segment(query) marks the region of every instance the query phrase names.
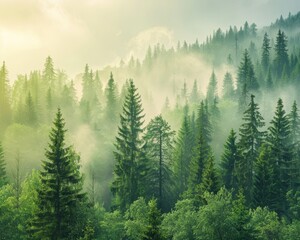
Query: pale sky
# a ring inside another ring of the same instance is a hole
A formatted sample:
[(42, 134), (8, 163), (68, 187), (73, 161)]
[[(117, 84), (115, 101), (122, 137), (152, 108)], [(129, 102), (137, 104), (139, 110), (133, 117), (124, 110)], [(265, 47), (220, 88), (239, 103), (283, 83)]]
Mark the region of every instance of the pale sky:
[(23, 74), (35, 69), (42, 69), (45, 58), (49, 55), (53, 58), (55, 66), (66, 71), (71, 77), (83, 70), (86, 62), (94, 68), (101, 68), (107, 64), (118, 63), (121, 58), (126, 59), (132, 54), (142, 57), (148, 45), (159, 42), (164, 43), (167, 47), (176, 45), (177, 41), (183, 41), (194, 42), (196, 38), (202, 41), (215, 30), (220, 27), (224, 30), (231, 25), (241, 26), (246, 20), (250, 23), (254, 22), (260, 27), (268, 25), (281, 15), (286, 17), (290, 11), (293, 15), (300, 10), (300, 0), (295, 0), (0, 0), (0, 62), (5, 60), (10, 74), (10, 78), (14, 78), (17, 73)]

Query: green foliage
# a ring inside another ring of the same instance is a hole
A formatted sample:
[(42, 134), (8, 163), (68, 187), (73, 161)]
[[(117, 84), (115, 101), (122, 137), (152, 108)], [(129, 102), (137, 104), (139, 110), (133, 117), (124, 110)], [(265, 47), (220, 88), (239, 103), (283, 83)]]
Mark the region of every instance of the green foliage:
[(248, 222), (248, 227), (253, 230), (253, 238), (256, 239), (260, 240), (281, 239), (280, 237), (281, 231), (281, 223), (280, 223), (278, 215), (274, 212), (270, 211), (266, 208), (263, 208), (259, 207), (254, 210), (250, 210), (250, 215), (251, 219), (249, 223)]
[(137, 89), (131, 79), (123, 107), (123, 112), (120, 117), (120, 124), (118, 134), (115, 145), (116, 150), (114, 152), (116, 163), (114, 170), (114, 180), (111, 188), (115, 198), (115, 203), (123, 212), (134, 201), (137, 199), (140, 191), (139, 186), (140, 177), (144, 174), (145, 168), (145, 159), (143, 156), (143, 140), (141, 135), (143, 131), (142, 124), (143, 126), (143, 112), (140, 95), (137, 93)]
[(7, 178), (6, 169), (6, 165), (4, 157), (4, 153), (3, 148), (1, 142), (0, 145), (0, 188), (6, 184), (7, 184)]
[(85, 196), (82, 192), (82, 178), (79, 169), (79, 157), (71, 147), (65, 147), (65, 124), (59, 109), (58, 109), (49, 138), (50, 138), (50, 142), (45, 154), (47, 159), (43, 161), (42, 169), (40, 173), (41, 185), (38, 190), (38, 198), (37, 202), (38, 208), (33, 224), (32, 231), (34, 232), (33, 236), (37, 238), (50, 238), (55, 239), (75, 237), (81, 236), (81, 229), (84, 219), (79, 216), (84, 212), (79, 212), (84, 205)]
[(175, 209), (170, 212), (166, 214), (165, 213), (161, 226), (162, 232), (165, 234), (168, 239), (181, 240), (192, 240), (194, 239), (193, 228), (197, 219), (196, 210), (194, 206), (192, 201), (189, 199), (185, 199), (177, 202), (175, 206)]
[(243, 188), (248, 205), (252, 202), (253, 198), (254, 176), (254, 168), (255, 162), (258, 156), (260, 147), (264, 138), (264, 132), (260, 130), (265, 124), (259, 110), (258, 104), (254, 102), (254, 95), (251, 95), (251, 101), (249, 104), (248, 108), (244, 113), (243, 120), (244, 122), (241, 126), (239, 130), (240, 133), (239, 150), (241, 154), (241, 157), (238, 162), (237, 171), (237, 176), (240, 188)]
[(150, 121), (147, 127), (147, 131), (145, 135), (146, 147), (147, 155), (149, 158), (150, 164), (150, 168), (148, 171), (147, 182), (150, 186), (150, 190), (149, 195), (157, 198), (158, 204), (159, 209), (166, 211), (170, 206), (173, 183), (172, 182), (173, 174), (170, 167), (172, 158), (174, 138), (175, 132), (171, 130), (170, 125), (159, 115)]
[(119, 210), (118, 210), (111, 212), (107, 212), (105, 213), (102, 221), (100, 221), (101, 234), (100, 237), (101, 240), (111, 239), (112, 240), (116, 240), (123, 239), (125, 235), (125, 221), (123, 217), (123, 216)]
[(237, 144), (236, 139), (236, 133), (232, 128), (224, 146), (224, 152), (222, 156), (222, 160), (220, 166), (221, 166), (221, 170), (222, 184), (228, 189), (235, 189), (236, 191), (237, 185), (237, 172), (236, 166), (239, 160), (239, 153)]

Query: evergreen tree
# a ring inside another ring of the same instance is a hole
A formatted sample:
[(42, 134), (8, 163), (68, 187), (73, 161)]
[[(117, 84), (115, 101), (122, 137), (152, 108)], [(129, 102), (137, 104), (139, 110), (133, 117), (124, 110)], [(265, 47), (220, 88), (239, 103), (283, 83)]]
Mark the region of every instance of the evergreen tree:
[(78, 161), (79, 157), (71, 148), (65, 146), (65, 123), (60, 110), (58, 109), (49, 138), (50, 138), (50, 142), (45, 154), (47, 159), (43, 161), (42, 169), (40, 173), (41, 187), (37, 189), (38, 195), (37, 205), (38, 209), (34, 220), (32, 229), (34, 237), (38, 239), (68, 239), (77, 238), (81, 235), (74, 236), (74, 229), (80, 233), (80, 228), (83, 220), (82, 213), (78, 214), (80, 207), (85, 201), (85, 195), (82, 191), (82, 177), (79, 171)]
[(44, 82), (45, 80), (47, 84), (52, 84), (54, 83), (55, 75), (54, 66), (52, 58), (49, 55), (46, 59), (44, 66), (43, 75)]
[(116, 121), (117, 117), (117, 94), (116, 85), (113, 76), (112, 72), (110, 75), (110, 78), (107, 85), (107, 86), (105, 90), (106, 94), (106, 118), (109, 122), (113, 123)]
[(11, 120), (11, 115), (10, 96), (10, 91), (8, 83), (8, 72), (6, 66), (4, 61), (3, 64), (0, 70), (0, 107), (1, 111), (0, 118), (0, 134), (3, 127), (4, 128), (10, 124)]
[(184, 118), (181, 127), (179, 130), (177, 140), (176, 139), (174, 162), (174, 168), (175, 180), (177, 187), (178, 195), (182, 194), (187, 188), (188, 186), (189, 168), (192, 156), (192, 150), (194, 145), (193, 142), (193, 138), (192, 131), (187, 113), (186, 115), (185, 113)]
[(270, 61), (270, 51), (271, 47), (270, 45), (270, 41), (269, 37), (267, 33), (265, 33), (264, 36), (263, 40), (262, 49), (261, 64), (264, 71), (265, 73), (269, 69)]
[(199, 99), (198, 87), (197, 82), (195, 79), (193, 85), (192, 90), (190, 96), (190, 102), (195, 104), (198, 103)]
[(142, 168), (144, 164), (143, 149), (144, 142), (141, 136), (143, 131), (142, 127), (144, 118), (140, 95), (137, 93), (137, 89), (131, 79), (123, 107), (123, 111), (120, 117), (120, 123), (115, 145), (116, 150), (114, 152), (116, 163), (114, 169), (114, 178), (111, 189), (115, 197), (115, 204), (123, 211), (134, 201), (138, 198), (140, 189), (139, 188), (140, 176), (144, 173)]
[(259, 89), (259, 85), (256, 78), (254, 70), (254, 67), (251, 60), (247, 49), (245, 49), (242, 60), (239, 67), (238, 71), (237, 84), (237, 92), (240, 97), (241, 93), (242, 95), (243, 89), (246, 85), (247, 91), (254, 93)]
[(29, 92), (26, 99), (25, 108), (25, 123), (30, 126), (36, 126), (37, 124), (37, 115), (33, 100), (30, 92)]
[(237, 189), (237, 177), (236, 166), (239, 160), (239, 155), (236, 137), (236, 133), (232, 128), (224, 146), (224, 152), (221, 159), (221, 174), (223, 183), (227, 189)]
[(295, 100), (292, 106), (292, 109), (288, 117), (290, 125), (290, 138), (292, 150), (292, 154), (291, 171), (291, 189), (298, 189), (300, 186), (300, 164), (299, 160), (300, 156), (300, 118), (296, 101)]
[(190, 194), (197, 199), (201, 191), (201, 185), (203, 177), (203, 172), (206, 165), (208, 159), (211, 155), (211, 148), (209, 144), (211, 140), (211, 128), (208, 113), (207, 106), (204, 105), (203, 100), (200, 105), (197, 122), (198, 122), (197, 131), (197, 142), (193, 152), (193, 156), (191, 160), (190, 167), (189, 183), (188, 194)]
[(239, 129), (240, 135), (239, 149), (241, 153), (241, 157), (238, 163), (238, 176), (239, 186), (243, 189), (247, 203), (250, 204), (253, 199), (254, 171), (254, 165), (259, 153), (259, 149), (262, 143), (265, 134), (260, 130), (265, 124), (259, 110), (258, 104), (254, 102), (254, 95), (251, 95), (251, 100), (248, 108), (244, 113), (243, 120), (244, 122)]
[(233, 100), (235, 95), (235, 92), (233, 82), (232, 75), (228, 72), (227, 71), (224, 77), (223, 84), (223, 98), (225, 99), (229, 99)]
[(274, 86), (272, 78), (271, 70), (269, 69), (266, 82), (266, 87), (267, 91), (272, 91)]
[(284, 32), (280, 30), (279, 30), (276, 38), (275, 49), (275, 54), (274, 65), (276, 70), (277, 76), (278, 79), (282, 77), (283, 75), (284, 69), (288, 70), (289, 68), (289, 59), (287, 45), (287, 37), (286, 37)]
[(210, 78), (207, 90), (206, 98), (208, 102), (209, 105), (213, 105), (214, 100), (217, 96), (217, 81), (216, 76), (214, 72), (215, 71), (213, 71)]
[(147, 127), (147, 131), (145, 136), (147, 153), (149, 157), (152, 162), (150, 171), (149, 176), (148, 184), (150, 183), (152, 190), (151, 196), (154, 196), (158, 201), (158, 207), (164, 211), (168, 209), (171, 195), (172, 179), (172, 173), (170, 167), (173, 149), (173, 145), (175, 132), (171, 130), (170, 125), (160, 115), (151, 120)]
[(146, 233), (146, 239), (153, 240), (159, 240), (163, 239), (162, 234), (160, 229), (161, 221), (162, 223), (162, 218), (160, 210), (158, 209), (157, 202), (157, 201), (153, 199), (148, 202), (149, 213), (148, 211), (149, 224), (148, 229), (148, 230)]
[(7, 182), (6, 165), (4, 157), (4, 154), (2, 144), (0, 144), (0, 188), (6, 184)]
[(286, 194), (291, 186), (291, 170), (292, 150), (289, 120), (283, 108), (283, 103), (281, 99), (278, 99), (275, 115), (271, 121), (268, 129), (269, 133), (268, 134), (267, 141), (270, 147), (272, 158), (276, 167), (274, 170), (277, 175), (275, 180), (277, 185), (278, 206), (277, 210), (279, 214), (283, 214), (287, 212)]
[(201, 180), (200, 188), (202, 193), (207, 192), (217, 193), (217, 192), (219, 189), (219, 182), (216, 170), (214, 166), (214, 160), (213, 156), (209, 156), (206, 163), (205, 167), (203, 171), (202, 182)]
[(274, 168), (275, 166), (272, 157), (271, 150), (269, 146), (265, 144), (263, 144), (260, 151), (259, 156), (256, 162), (255, 166), (255, 170), (254, 193), (254, 200), (256, 206), (264, 207), (268, 207), (273, 210), (275, 207), (277, 197), (276, 196), (276, 182), (275, 178), (277, 177), (275, 174)]

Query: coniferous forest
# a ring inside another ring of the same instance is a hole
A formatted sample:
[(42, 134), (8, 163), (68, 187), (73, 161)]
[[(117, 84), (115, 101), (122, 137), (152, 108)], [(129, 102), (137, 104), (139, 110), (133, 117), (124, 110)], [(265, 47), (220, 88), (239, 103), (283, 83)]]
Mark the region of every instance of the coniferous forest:
[(240, 27), (232, 26), (227, 29), (218, 29), (203, 42), (178, 42), (177, 46), (168, 48), (159, 42), (150, 46), (142, 59), (133, 56), (127, 61), (95, 70), (86, 63), (73, 79), (49, 56), (45, 58), (43, 68), (17, 75), (16, 79), (10, 79), (10, 70), (15, 67), (3, 61), (0, 71), (0, 239), (79, 239), (83, 240), (102, 239), (156, 239), (173, 239), (177, 240), (200, 239), (285, 239), (300, 239), (300, 100), (300, 13), (285, 18), (281, 17), (268, 26), (258, 29), (256, 24), (246, 22)]

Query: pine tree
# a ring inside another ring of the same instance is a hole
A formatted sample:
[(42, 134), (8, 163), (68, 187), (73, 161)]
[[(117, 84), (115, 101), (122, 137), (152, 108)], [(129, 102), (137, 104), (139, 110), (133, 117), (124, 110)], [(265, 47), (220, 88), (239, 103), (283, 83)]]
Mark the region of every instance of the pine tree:
[(267, 77), (266, 84), (267, 91), (272, 91), (274, 86), (272, 78), (271, 70), (269, 69)]
[(268, 133), (267, 142), (270, 147), (273, 160), (276, 167), (274, 170), (278, 175), (276, 177), (276, 181), (278, 193), (277, 194), (279, 201), (279, 205), (277, 210), (279, 214), (283, 214), (287, 212), (286, 194), (291, 186), (291, 172), (292, 148), (290, 136), (290, 127), (288, 117), (285, 112), (283, 108), (283, 103), (281, 99), (278, 99), (275, 115), (271, 121), (268, 129)]
[(1, 130), (10, 124), (11, 120), (11, 115), (10, 96), (10, 91), (8, 83), (8, 72), (4, 61), (3, 64), (0, 70), (0, 107), (1, 111), (0, 118), (0, 133), (2, 132)]
[(147, 131), (145, 135), (146, 146), (147, 153), (149, 157), (152, 162), (152, 166), (150, 170), (148, 183), (151, 185), (152, 191), (151, 195), (158, 199), (158, 207), (163, 210), (167, 210), (170, 200), (171, 191), (172, 183), (172, 173), (170, 167), (172, 157), (173, 149), (174, 138), (175, 132), (171, 130), (170, 125), (160, 115), (151, 120), (147, 127)]
[(45, 80), (47, 84), (52, 84), (54, 83), (55, 75), (56, 75), (54, 70), (54, 66), (52, 58), (49, 55), (46, 59), (44, 66), (43, 75), (44, 82)]
[(264, 138), (265, 133), (260, 130), (265, 124), (259, 110), (258, 104), (254, 102), (254, 95), (251, 95), (251, 101), (248, 108), (244, 113), (243, 120), (244, 122), (241, 126), (239, 130), (240, 137), (239, 146), (239, 150), (241, 153), (241, 157), (238, 163), (238, 176), (239, 186), (243, 189), (247, 203), (249, 204), (253, 201), (254, 169), (254, 165), (259, 153), (259, 149), (261, 145)]
[(262, 49), (261, 64), (264, 71), (265, 73), (269, 69), (270, 61), (270, 49), (271, 49), (270, 45), (270, 41), (269, 37), (267, 33), (265, 33), (264, 36), (263, 40)]
[(117, 116), (117, 94), (116, 85), (113, 76), (112, 72), (110, 75), (110, 78), (107, 85), (107, 86), (105, 90), (106, 94), (106, 118), (109, 122), (114, 123), (116, 122)]
[(209, 157), (211, 156), (211, 148), (209, 144), (211, 140), (211, 127), (207, 108), (202, 101), (200, 105), (197, 122), (198, 122), (197, 131), (197, 142), (193, 152), (193, 156), (191, 160), (190, 167), (188, 194), (190, 194), (197, 199), (197, 195), (201, 194), (201, 185), (203, 177), (203, 172)]
[(25, 106), (25, 123), (30, 126), (36, 126), (37, 124), (37, 115), (33, 100), (30, 92), (29, 92), (26, 99)]
[(142, 138), (143, 128), (142, 126), (144, 122), (143, 120), (144, 116), (142, 107), (141, 98), (132, 80), (129, 81), (129, 86), (123, 107), (123, 111), (120, 117), (120, 123), (115, 145), (116, 150), (114, 152), (116, 162), (114, 170), (114, 178), (111, 189), (115, 197), (115, 205), (119, 207), (123, 212), (134, 201), (137, 199), (140, 191), (139, 187), (140, 177), (143, 173), (144, 158), (143, 157), (143, 147), (144, 143)]
[(300, 118), (296, 101), (294, 101), (291, 112), (288, 115), (289, 122), (290, 126), (290, 138), (292, 150), (292, 154), (291, 171), (291, 184), (290, 188), (293, 189), (298, 189), (300, 186), (300, 164), (299, 160), (300, 154)]
[(236, 137), (236, 133), (232, 128), (224, 146), (224, 152), (221, 159), (221, 174), (223, 183), (227, 189), (232, 189), (237, 190), (237, 177), (236, 166), (239, 160), (239, 155)]
[(148, 229), (146, 233), (146, 238), (144, 239), (159, 240), (163, 239), (162, 234), (160, 229), (161, 221), (162, 223), (162, 218), (160, 210), (158, 209), (157, 202), (157, 201), (153, 199), (148, 202), (149, 211), (148, 216), (149, 220), (149, 224)]
[(224, 99), (228, 99), (233, 100), (235, 96), (235, 92), (233, 82), (232, 75), (228, 72), (227, 71), (224, 77), (223, 84), (223, 97)]
[(192, 90), (190, 96), (190, 102), (195, 104), (198, 103), (199, 99), (199, 95), (198, 90), (197, 82), (195, 79), (193, 85)]
[(210, 78), (208, 85), (206, 97), (207, 100), (209, 105), (213, 105), (213, 102), (214, 100), (217, 96), (217, 81), (216, 76), (214, 72), (215, 71), (213, 71)]
[(51, 138), (45, 155), (47, 159), (43, 161), (40, 173), (41, 187), (37, 189), (38, 195), (37, 205), (38, 209), (34, 220), (32, 229), (34, 237), (40, 239), (68, 239), (77, 238), (73, 231), (76, 229), (80, 232), (80, 228), (83, 222), (82, 212), (78, 214), (80, 207), (85, 202), (85, 195), (82, 191), (82, 177), (79, 171), (79, 156), (69, 147), (65, 147), (65, 123), (60, 110), (58, 109), (49, 138)]
[(205, 165), (203, 172), (202, 180), (200, 186), (201, 192), (203, 193), (207, 191), (208, 192), (217, 193), (217, 192), (219, 189), (219, 181), (216, 170), (214, 164), (214, 160), (213, 156), (209, 156)]
[(237, 92), (239, 96), (241, 95), (245, 86), (250, 93), (254, 93), (259, 89), (259, 85), (256, 78), (254, 70), (254, 67), (251, 60), (247, 49), (245, 49), (243, 56), (243, 58), (241, 62), (238, 70), (237, 87)]
[(6, 165), (4, 157), (4, 153), (3, 148), (1, 142), (0, 145), (0, 188), (6, 184), (7, 184), (7, 178), (6, 169)]
[(274, 209), (276, 204), (276, 182), (275, 178), (278, 177), (275, 175), (274, 162), (272, 158), (271, 150), (269, 146), (265, 144), (263, 144), (257, 160), (255, 165), (255, 169), (254, 194), (254, 200), (256, 206), (265, 207), (269, 207), (270, 209)]
[(275, 55), (274, 64), (276, 71), (278, 80), (279, 79), (283, 76), (284, 69), (289, 70), (289, 59), (287, 45), (287, 37), (286, 37), (284, 32), (280, 30), (279, 30), (276, 38), (275, 49)]
[(175, 180), (177, 187), (178, 195), (182, 194), (187, 188), (188, 186), (189, 168), (192, 156), (192, 150), (194, 145), (193, 140), (192, 130), (190, 124), (187, 113), (186, 115), (185, 113), (184, 118), (181, 127), (178, 132), (178, 134), (175, 147), (174, 162), (174, 168)]

